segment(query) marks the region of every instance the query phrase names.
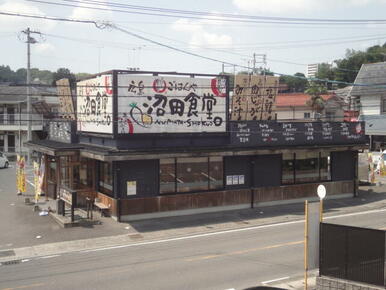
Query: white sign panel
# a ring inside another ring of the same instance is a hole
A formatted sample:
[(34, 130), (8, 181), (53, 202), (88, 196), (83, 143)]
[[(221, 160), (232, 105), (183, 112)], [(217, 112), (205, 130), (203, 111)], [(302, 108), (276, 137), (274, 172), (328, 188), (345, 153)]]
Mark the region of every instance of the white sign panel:
[(112, 79), (112, 75), (102, 75), (95, 78), (78, 82), (77, 85), (77, 130), (82, 131), (101, 133), (113, 133), (113, 100)]
[(130, 195), (136, 195), (137, 191), (136, 181), (127, 181), (127, 193), (128, 197)]
[(158, 76), (146, 76), (126, 74), (118, 75), (118, 134), (152, 133), (184, 133), (207, 132), (225, 132), (226, 128), (226, 79), (222, 78), (200, 78), (180, 77)]

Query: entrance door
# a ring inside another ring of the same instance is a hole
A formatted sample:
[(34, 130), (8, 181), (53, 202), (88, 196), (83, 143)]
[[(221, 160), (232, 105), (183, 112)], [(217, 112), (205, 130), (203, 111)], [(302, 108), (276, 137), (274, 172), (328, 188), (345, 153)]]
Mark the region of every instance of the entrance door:
[(15, 135), (13, 134), (9, 134), (8, 137), (8, 152), (15, 152)]
[(5, 150), (4, 145), (4, 140), (5, 136), (4, 134), (0, 134), (0, 152), (4, 152), (5, 151), (4, 148)]
[(46, 166), (48, 165), (47, 176), (47, 191), (46, 193), (49, 198), (56, 199), (57, 195), (56, 190), (57, 192), (57, 163), (55, 159), (47, 156), (45, 161), (47, 161)]

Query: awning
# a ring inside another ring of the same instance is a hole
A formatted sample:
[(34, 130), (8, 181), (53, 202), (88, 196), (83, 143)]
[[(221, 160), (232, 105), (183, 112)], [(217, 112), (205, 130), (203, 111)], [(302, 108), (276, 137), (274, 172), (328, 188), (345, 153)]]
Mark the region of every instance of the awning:
[(48, 140), (38, 140), (36, 141), (31, 141), (24, 143), (24, 145), (32, 150), (53, 156), (58, 156), (71, 155), (79, 152), (79, 150), (83, 148), (83, 146), (79, 144), (66, 143)]

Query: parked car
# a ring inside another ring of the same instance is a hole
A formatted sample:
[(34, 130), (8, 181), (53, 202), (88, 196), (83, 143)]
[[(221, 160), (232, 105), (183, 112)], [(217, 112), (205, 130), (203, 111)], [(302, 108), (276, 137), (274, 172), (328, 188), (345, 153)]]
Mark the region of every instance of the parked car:
[(7, 168), (9, 166), (9, 162), (5, 154), (1, 152), (0, 153), (0, 168)]

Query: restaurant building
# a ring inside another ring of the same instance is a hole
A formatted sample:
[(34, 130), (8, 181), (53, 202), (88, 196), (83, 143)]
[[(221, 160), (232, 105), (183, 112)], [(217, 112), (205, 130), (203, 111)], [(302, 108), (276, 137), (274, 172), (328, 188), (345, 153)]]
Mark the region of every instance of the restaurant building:
[[(316, 189), (319, 184), (325, 184), (328, 198), (354, 196), (357, 189), (357, 153), (366, 147), (364, 124), (359, 122), (284, 122), (254, 119), (238, 120), (232, 117), (236, 107), (229, 98), (228, 78), (220, 75), (119, 71), (114, 70), (96, 75), (77, 83), (76, 120), (57, 120), (51, 123), (52, 130), (47, 140), (27, 143), (29, 147), (40, 153), (46, 163), (46, 170), (44, 190), (50, 198), (60, 198), (61, 188), (69, 188), (77, 193), (77, 206), (83, 207), (87, 197), (105, 205), (111, 217), (119, 221), (253, 207), (281, 202), (299, 201), (316, 195)], [(260, 97), (267, 103), (271, 95), (262, 93)], [(268, 92), (266, 87), (261, 87), (261, 91)]]

